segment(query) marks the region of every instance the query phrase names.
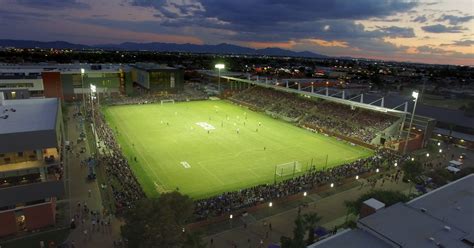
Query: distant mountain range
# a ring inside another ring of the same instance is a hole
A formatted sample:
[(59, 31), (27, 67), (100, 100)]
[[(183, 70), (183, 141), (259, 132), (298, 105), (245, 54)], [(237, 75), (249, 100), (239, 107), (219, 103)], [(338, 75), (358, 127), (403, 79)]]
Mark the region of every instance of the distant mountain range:
[(0, 39), (0, 47), (30, 48), (55, 49), (74, 49), (78, 50), (83, 49), (125, 50), (128, 51), (147, 51), (170, 52), (210, 53), (221, 54), (238, 54), (257, 55), (278, 56), (299, 57), (322, 58), (327, 58), (328, 56), (323, 55), (307, 51), (297, 52), (279, 48), (272, 48), (256, 49), (224, 43), (215, 45), (200, 45), (185, 43), (187, 44), (165, 43), (154, 42), (148, 43), (125, 42), (118, 44), (85, 45), (81, 44), (76, 44), (63, 41), (48, 41), (48, 42), (29, 40), (18, 40)]

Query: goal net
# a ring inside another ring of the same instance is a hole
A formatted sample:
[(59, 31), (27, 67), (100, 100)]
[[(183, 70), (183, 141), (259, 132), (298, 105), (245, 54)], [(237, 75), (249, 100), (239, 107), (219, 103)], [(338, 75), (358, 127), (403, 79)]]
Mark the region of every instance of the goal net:
[(163, 105), (165, 103), (170, 103), (174, 104), (176, 102), (172, 99), (167, 99), (169, 100), (161, 100), (161, 105)]
[(302, 167), (301, 163), (297, 161), (293, 161), (293, 162), (286, 163), (277, 165), (276, 164), (275, 171), (276, 176), (282, 177), (286, 176), (293, 175), (302, 171)]

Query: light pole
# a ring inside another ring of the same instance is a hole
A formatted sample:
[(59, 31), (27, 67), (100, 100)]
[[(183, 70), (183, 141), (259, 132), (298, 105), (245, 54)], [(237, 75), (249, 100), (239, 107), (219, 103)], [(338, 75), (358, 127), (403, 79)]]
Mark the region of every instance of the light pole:
[(407, 137), (404, 145), (403, 154), (406, 154), (407, 144), (408, 146), (408, 141), (410, 137), (410, 134), (412, 129), (412, 125), (416, 109), (417, 103), (418, 98), (419, 94), (417, 91), (413, 91), (411, 96), (415, 98), (415, 102), (412, 113), (411, 118), (409, 125), (409, 128), (407, 133)]
[(81, 77), (81, 88), (83, 99), (83, 104), (84, 114), (86, 114), (85, 97), (84, 86), (84, 82), (83, 78), (85, 73), (85, 69), (83, 68), (80, 69)]
[(221, 77), (221, 73), (220, 75), (221, 69), (224, 69), (225, 67), (225, 65), (223, 64), (217, 64), (216, 63), (215, 68), (218, 69), (218, 90), (220, 94), (221, 88), (220, 83)]
[(97, 91), (97, 89), (95, 85), (91, 84), (90, 87), (91, 93), (90, 97), (91, 101), (92, 119), (93, 123), (94, 121), (94, 96)]

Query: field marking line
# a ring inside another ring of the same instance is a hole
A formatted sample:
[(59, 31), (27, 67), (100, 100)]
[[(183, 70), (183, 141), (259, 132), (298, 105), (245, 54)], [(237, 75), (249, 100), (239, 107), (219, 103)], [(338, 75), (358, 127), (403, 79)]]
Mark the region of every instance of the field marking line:
[(191, 166), (187, 161), (183, 161), (179, 163), (186, 169), (191, 168)]
[[(148, 168), (153, 174), (155, 177), (163, 187), (163, 188), (167, 190), (167, 189), (156, 173), (151, 167), (149, 164), (149, 163), (145, 156), (143, 156), (141, 152), (138, 150), (132, 147), (131, 146), (132, 150), (135, 150), (145, 162), (145, 164)], [(128, 142), (126, 143), (130, 143), (132, 141), (127, 133), (128, 132), (122, 132), (125, 133), (126, 138)], [(117, 115), (117, 119), (118, 119), (122, 122), (123, 120), (119, 117)], [(139, 145), (142, 145), (140, 144), (142, 143), (138, 142)], [(124, 121), (123, 123), (125, 123)], [(165, 172), (164, 174), (166, 174)]]
[(259, 176), (256, 172), (254, 172), (252, 168), (248, 168), (247, 170), (248, 170), (254, 175), (258, 178), (260, 178), (260, 174)]
[(203, 165), (199, 162), (198, 163), (201, 167), (202, 168), (216, 179), (221, 185), (225, 185), (225, 183), (218, 177)]

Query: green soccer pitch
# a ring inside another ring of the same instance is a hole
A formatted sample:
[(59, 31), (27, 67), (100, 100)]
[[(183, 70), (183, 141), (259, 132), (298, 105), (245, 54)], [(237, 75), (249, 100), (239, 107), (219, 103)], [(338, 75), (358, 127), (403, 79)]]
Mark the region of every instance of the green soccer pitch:
[(139, 105), (111, 106), (102, 109), (109, 126), (113, 129), (124, 154), (147, 195), (155, 196), (161, 192), (176, 190), (197, 199), (211, 196), (226, 191), (231, 191), (266, 183), (273, 183), (275, 179), (281, 181), (294, 175), (290, 164), (290, 173), (284, 177), (275, 175), (276, 166), (299, 161), (299, 170), (294, 170), (296, 175), (304, 173), (313, 165), (317, 169), (336, 166), (343, 163), (370, 156), (374, 153), (369, 149), (351, 145), (333, 138), (306, 130), (280, 120), (274, 119), (262, 113), (252, 111), (226, 101), (205, 101)]

